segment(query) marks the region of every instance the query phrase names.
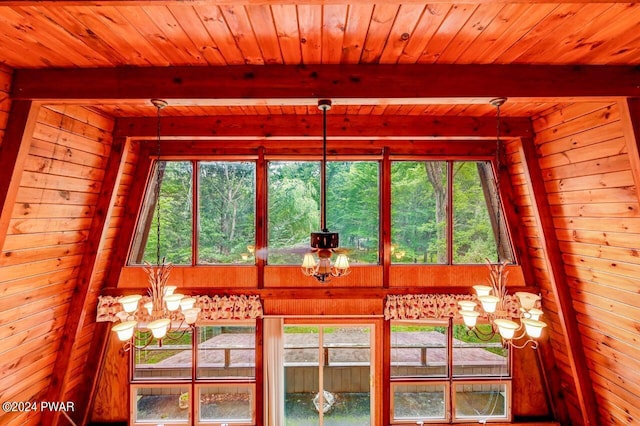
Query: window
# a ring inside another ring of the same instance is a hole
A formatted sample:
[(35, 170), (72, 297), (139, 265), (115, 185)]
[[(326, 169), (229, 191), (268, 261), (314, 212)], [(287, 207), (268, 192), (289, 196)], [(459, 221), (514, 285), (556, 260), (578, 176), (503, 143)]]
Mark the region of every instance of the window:
[[(160, 258), (177, 265), (206, 264), (234, 264), (253, 263), (251, 252), (255, 244), (255, 163), (238, 161), (160, 161), (160, 204), (159, 209), (161, 225), (160, 246)], [(157, 232), (156, 174), (154, 170), (149, 183), (134, 242), (129, 264), (139, 265), (145, 262), (156, 263)], [(197, 223), (197, 236), (193, 239), (193, 223)], [(198, 211), (192, 211), (195, 204)]]
[[(175, 264), (192, 264), (192, 227), (193, 171), (192, 163), (187, 161), (160, 161), (155, 167), (160, 167), (160, 171), (154, 170), (151, 175), (143, 206), (143, 212), (140, 217), (134, 243), (134, 248), (129, 263), (134, 264), (142, 264), (146, 261), (155, 265), (157, 258), (157, 253), (168, 262)], [(158, 174), (160, 179), (159, 194), (161, 202), (159, 207), (161, 231), (159, 252), (157, 252), (157, 228), (158, 212), (156, 188), (156, 182)]]
[[(256, 328), (253, 323), (213, 324), (170, 333), (161, 344), (152, 338), (146, 347), (132, 350), (133, 368), (131, 383), (132, 407), (132, 418), (136, 424), (192, 424), (199, 425), (227, 423), (237, 425), (255, 425), (255, 356)], [(196, 401), (191, 401), (191, 395), (197, 395)], [(139, 340), (136, 344), (144, 344)]]
[[(511, 379), (508, 349), (502, 347), (499, 336), (494, 336), (486, 341), (468, 333), (466, 326), (449, 321), (391, 321), (391, 419), (393, 424), (414, 424), (418, 422), (433, 423), (469, 421), (481, 422), (488, 421), (509, 421)], [(484, 332), (490, 331), (490, 326), (485, 324), (478, 327)]]
[(392, 245), (391, 262), (398, 264), (406, 263), (421, 264), (473, 264), (484, 263), (486, 259), (496, 262), (498, 244), (502, 253), (502, 258), (513, 258), (502, 212), (497, 213), (496, 192), (491, 163), (487, 161), (394, 161), (391, 165), (391, 193)]
[[(453, 162), (453, 263), (484, 263), (486, 259), (497, 262), (496, 238), (493, 223), (497, 223), (494, 212), (497, 206), (492, 205), (490, 201), (495, 200), (495, 185), (491, 174), (492, 170), (489, 162)], [(504, 219), (500, 218), (500, 223), (504, 223)]]
[(396, 263), (440, 264), (447, 263), (446, 234), (448, 196), (447, 173), (447, 163), (443, 161), (400, 161), (393, 162), (391, 167), (392, 225), (392, 245), (391, 262)]
[[(266, 161), (266, 188), (257, 191), (255, 161), (193, 161), (160, 161), (160, 207), (156, 202), (156, 172), (152, 173), (132, 247), (129, 264), (155, 263), (157, 254), (157, 215), (159, 206), (161, 227), (159, 256), (176, 265), (231, 265), (254, 264), (257, 255), (270, 265), (299, 265), (309, 248), (310, 233), (320, 231), (320, 161)], [(487, 161), (425, 161), (392, 161), (390, 168), (391, 264), (482, 264), (486, 259), (496, 261), (498, 248), (502, 258), (513, 258), (503, 215), (498, 210), (492, 164)], [(345, 250), (351, 263), (379, 264), (381, 216), (381, 208), (380, 161), (328, 161), (327, 166), (327, 225), (330, 231), (339, 233), (341, 249)], [(256, 212), (265, 206), (257, 206), (256, 194), (266, 192), (266, 197), (257, 201), (266, 202), (268, 251), (255, 252), (256, 236)]]
[(230, 264), (251, 262), (252, 260), (248, 254), (255, 243), (255, 164), (248, 162), (198, 162), (198, 169), (198, 264)]
[[(273, 265), (290, 264), (300, 264), (304, 253), (309, 249), (309, 234), (320, 230), (320, 162), (296, 161), (270, 161), (268, 169), (268, 192), (269, 252), (268, 263)], [(340, 233), (340, 248), (346, 250), (350, 261), (358, 263), (378, 263), (379, 255), (379, 163), (371, 161), (333, 161), (327, 163), (327, 216), (326, 220), (329, 231)]]

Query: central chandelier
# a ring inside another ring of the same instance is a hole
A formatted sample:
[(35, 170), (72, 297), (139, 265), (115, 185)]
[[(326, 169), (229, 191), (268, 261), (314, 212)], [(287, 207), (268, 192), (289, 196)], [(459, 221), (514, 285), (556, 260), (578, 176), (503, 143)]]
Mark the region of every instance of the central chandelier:
[[(201, 309), (194, 306), (197, 299), (174, 293), (176, 286), (166, 285), (173, 265), (160, 256), (160, 184), (162, 176), (161, 161), (161, 143), (160, 120), (161, 110), (168, 105), (166, 101), (152, 98), (151, 103), (157, 108), (157, 155), (155, 167), (156, 174), (155, 181), (156, 223), (156, 264), (152, 265), (146, 261), (143, 269), (147, 275), (149, 287), (147, 301), (140, 306), (143, 296), (138, 294), (125, 296), (118, 299), (123, 309), (117, 315), (121, 322), (115, 325), (112, 329), (121, 341), (128, 343), (125, 349), (148, 346), (156, 338), (159, 345), (173, 328), (173, 321), (180, 321), (180, 325), (175, 328), (181, 330), (184, 323), (190, 326), (194, 325), (198, 318)], [(138, 323), (138, 317), (148, 317), (152, 320), (147, 323)], [(134, 334), (136, 330), (140, 331), (134, 341)], [(141, 343), (140, 347), (135, 343)]]
[(500, 224), (502, 214), (501, 199), (499, 194), (500, 186), (500, 168), (501, 152), (500, 129), (500, 107), (506, 102), (506, 98), (496, 98), (489, 103), (497, 109), (496, 165), (494, 193), (496, 197), (495, 201), (497, 237), (497, 252), (498, 264), (493, 264), (487, 259), (488, 266), (490, 271), (489, 280), (489, 285), (477, 285), (473, 287), (482, 310), (491, 325), (491, 330), (487, 333), (476, 327), (477, 319), (483, 314), (475, 309), (478, 305), (475, 301), (465, 300), (458, 302), (459, 312), (470, 332), (482, 340), (491, 340), (497, 333), (501, 338), (503, 345), (522, 348), (530, 344), (535, 349), (538, 344), (537, 340), (541, 335), (543, 329), (547, 324), (539, 320), (543, 312), (540, 308), (541, 296), (527, 292), (515, 292), (515, 299), (512, 303), (516, 303), (515, 310), (519, 323), (513, 320), (512, 310), (508, 309), (509, 299), (507, 292), (507, 279), (508, 273), (506, 266), (510, 260), (501, 260), (501, 236), (502, 232)]
[[(318, 108), (323, 112), (323, 154), (320, 171), (320, 178), (321, 182), (320, 193), (320, 202), (321, 206), (320, 219), (321, 232), (311, 232), (310, 239), (311, 252), (305, 254), (301, 268), (304, 275), (316, 278), (319, 282), (324, 283), (331, 281), (335, 277), (345, 276), (351, 273), (347, 256), (343, 253), (339, 253), (339, 234), (335, 232), (329, 232), (326, 223), (326, 172), (327, 112), (331, 107), (331, 101), (326, 99), (318, 100)], [(331, 257), (334, 252), (338, 254), (334, 265), (331, 264)], [(313, 253), (317, 254), (318, 259), (316, 260)]]

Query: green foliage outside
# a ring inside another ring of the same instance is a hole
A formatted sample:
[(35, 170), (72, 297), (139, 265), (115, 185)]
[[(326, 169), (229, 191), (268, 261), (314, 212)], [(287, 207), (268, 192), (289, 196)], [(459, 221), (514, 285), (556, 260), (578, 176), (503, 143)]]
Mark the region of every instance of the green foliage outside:
[[(197, 228), (198, 264), (254, 264), (255, 258), (248, 253), (255, 244), (255, 162), (198, 162), (199, 186)], [(392, 261), (397, 263), (446, 264), (448, 161), (393, 161), (391, 171)], [(309, 249), (310, 232), (320, 231), (320, 161), (273, 161), (268, 163), (268, 257), (263, 249), (256, 255), (265, 257), (269, 264), (300, 264), (304, 253)], [(380, 167), (377, 161), (342, 161), (327, 163), (327, 228), (340, 234), (340, 247), (347, 250), (351, 263), (379, 264), (380, 224)], [(496, 259), (496, 245), (482, 181), (478, 172), (484, 163), (470, 162), (453, 162), (453, 207), (454, 263), (484, 263), (485, 258)], [(160, 256), (175, 264), (192, 264), (193, 167), (190, 161), (161, 162), (160, 214), (161, 220)], [(156, 263), (156, 210), (153, 201), (138, 230), (147, 236), (140, 240), (144, 248), (144, 260)]]

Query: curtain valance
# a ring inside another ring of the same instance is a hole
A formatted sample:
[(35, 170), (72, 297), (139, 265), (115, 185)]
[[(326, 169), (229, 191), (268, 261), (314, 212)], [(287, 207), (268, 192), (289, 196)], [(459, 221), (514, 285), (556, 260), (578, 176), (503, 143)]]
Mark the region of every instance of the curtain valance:
[[(452, 294), (404, 294), (402, 295), (388, 295), (385, 302), (384, 315), (386, 320), (407, 320), (430, 319), (441, 319), (458, 316), (458, 301), (465, 300), (475, 301), (480, 305), (476, 295)], [(508, 295), (503, 303), (509, 317), (519, 317), (519, 304), (516, 297), (512, 295)], [(485, 313), (481, 312), (481, 317), (486, 317)]]
[[(260, 297), (256, 295), (204, 296), (196, 295), (194, 296), (188, 296), (197, 299), (194, 306), (201, 309), (199, 317), (199, 321), (228, 320), (246, 320), (260, 318), (263, 316), (263, 309)], [(98, 302), (96, 322), (112, 322), (117, 321), (124, 312), (122, 306), (119, 302), (120, 296), (100, 296)], [(136, 313), (136, 320), (143, 322), (152, 320), (151, 317), (143, 307), (144, 303), (152, 301), (149, 296), (143, 296), (139, 302), (138, 309)], [(172, 316), (175, 317), (179, 314), (177, 310)], [(171, 318), (177, 321), (178, 318)]]

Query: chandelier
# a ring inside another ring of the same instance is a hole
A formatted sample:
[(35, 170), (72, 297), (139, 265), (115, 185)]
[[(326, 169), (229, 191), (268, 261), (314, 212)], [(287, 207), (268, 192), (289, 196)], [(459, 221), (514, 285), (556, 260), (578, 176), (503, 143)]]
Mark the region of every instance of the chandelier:
[[(327, 112), (331, 107), (331, 101), (324, 99), (318, 101), (318, 108), (322, 111), (323, 117), (323, 154), (320, 171), (320, 178), (321, 182), (320, 193), (320, 202), (321, 206), (320, 219), (321, 232), (311, 232), (310, 239), (311, 252), (305, 254), (301, 268), (304, 275), (316, 278), (319, 282), (324, 283), (331, 281), (334, 277), (347, 276), (350, 272), (349, 262), (346, 254), (340, 253), (339, 244), (339, 234), (335, 232), (329, 232), (326, 223), (326, 163), (327, 121)], [(331, 265), (331, 257), (333, 253), (337, 253), (335, 264)], [(318, 260), (315, 259), (313, 253), (317, 254)]]
[[(161, 110), (168, 105), (166, 101), (152, 98), (151, 103), (157, 108), (157, 157), (155, 167), (156, 175), (155, 182), (156, 222), (156, 264), (152, 265), (145, 261), (144, 270), (147, 276), (149, 286), (148, 291), (148, 301), (139, 306), (143, 296), (138, 294), (121, 297), (119, 301), (123, 310), (117, 314), (121, 322), (115, 325), (112, 329), (121, 341), (128, 343), (125, 350), (133, 346), (137, 347), (136, 342), (141, 343), (141, 347), (146, 347), (156, 338), (159, 345), (172, 329), (174, 321), (180, 321), (180, 325), (175, 329), (182, 329), (185, 323), (190, 326), (194, 325), (198, 318), (201, 309), (194, 306), (197, 299), (175, 293), (176, 286), (166, 285), (173, 265), (160, 256), (160, 185), (162, 174), (160, 149), (161, 143), (160, 120)], [(137, 318), (145, 316), (152, 319), (147, 323), (139, 323)], [(141, 332), (133, 339), (136, 330)]]
[[(477, 337), (483, 340), (490, 340), (498, 333), (504, 346), (523, 348), (529, 344), (535, 349), (538, 343), (536, 339), (540, 337), (543, 329), (547, 325), (539, 319), (543, 312), (540, 308), (541, 295), (525, 292), (515, 292), (515, 299), (507, 295), (507, 281), (508, 273), (506, 266), (510, 260), (501, 260), (501, 233), (500, 220), (501, 216), (500, 177), (501, 144), (500, 137), (500, 107), (506, 102), (506, 98), (497, 98), (490, 101), (497, 111), (496, 163), (495, 184), (494, 192), (496, 197), (495, 207), (496, 211), (497, 245), (498, 264), (493, 264), (487, 259), (489, 270), (489, 285), (477, 285), (473, 286), (476, 296), (484, 315), (489, 321), (492, 329), (487, 333), (476, 327), (478, 317), (483, 314), (475, 309), (479, 306), (475, 301), (465, 300), (458, 302), (459, 313), (468, 329)], [(512, 310), (507, 308), (510, 303), (518, 304), (515, 308), (519, 322), (513, 321)]]

